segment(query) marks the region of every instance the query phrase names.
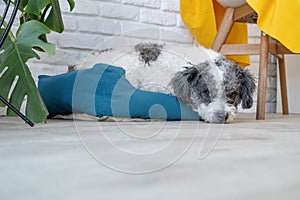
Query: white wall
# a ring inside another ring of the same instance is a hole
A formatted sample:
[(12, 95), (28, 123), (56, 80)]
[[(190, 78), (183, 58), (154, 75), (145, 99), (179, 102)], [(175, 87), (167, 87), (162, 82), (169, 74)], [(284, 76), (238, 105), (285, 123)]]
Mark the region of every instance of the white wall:
[(76, 0), (76, 5), (74, 11), (70, 13), (67, 1), (60, 1), (63, 12), (63, 17), (65, 24), (65, 31), (61, 34), (52, 34), (48, 39), (57, 45), (57, 52), (55, 56), (42, 55), (42, 60), (37, 62), (35, 61), (29, 66), (36, 80), (37, 75), (42, 73), (51, 74), (61, 73), (67, 71), (67, 65), (73, 65), (79, 63), (81, 59), (85, 57), (94, 50), (99, 50), (107, 48), (114, 48), (128, 45), (132, 45), (141, 42), (150, 42), (159, 41), (163, 43), (170, 43), (178, 45), (192, 45), (194, 41), (189, 32), (184, 26), (179, 13), (179, 0), (85, 0)]
[[(299, 76), (300, 72), (300, 55), (288, 55), (285, 57), (286, 61), (286, 68), (287, 84), (288, 92), (289, 112), (292, 113), (300, 113), (300, 103), (299, 105), (300, 99), (300, 94), (299, 90), (300, 86), (300, 80)], [(277, 97), (277, 112), (282, 112), (281, 98), (279, 80), (278, 83), (278, 87), (277, 85), (278, 90)]]

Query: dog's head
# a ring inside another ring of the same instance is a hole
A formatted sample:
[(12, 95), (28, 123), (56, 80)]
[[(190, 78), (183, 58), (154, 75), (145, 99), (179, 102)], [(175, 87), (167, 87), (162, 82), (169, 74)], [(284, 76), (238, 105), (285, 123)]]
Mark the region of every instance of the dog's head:
[(241, 68), (230, 61), (220, 57), (213, 62), (209, 62), (209, 61), (188, 67), (187, 67), (182, 71), (176, 73), (171, 80), (170, 85), (178, 99), (189, 104), (193, 110), (197, 112), (204, 121), (215, 123), (223, 123), (232, 119), (235, 113), (236, 108), (241, 102), (244, 109), (251, 108), (253, 104), (253, 100), (252, 97), (255, 90), (255, 80), (248, 70)]
[(253, 105), (253, 95), (255, 91), (256, 87), (255, 80), (252, 74), (246, 69), (240, 67), (236, 64), (235, 64), (231, 61), (224, 58), (220, 58), (215, 61), (215, 63), (218, 67), (223, 73), (223, 80), (224, 90), (227, 101), (227, 103), (232, 105), (236, 107), (241, 103), (243, 109), (248, 109), (252, 107)]

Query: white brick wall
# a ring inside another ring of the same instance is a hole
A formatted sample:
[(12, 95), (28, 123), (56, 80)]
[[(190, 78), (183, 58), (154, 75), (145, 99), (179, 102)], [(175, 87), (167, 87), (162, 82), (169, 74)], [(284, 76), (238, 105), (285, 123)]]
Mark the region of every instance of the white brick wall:
[(177, 24), (177, 22), (176, 13), (172, 13), (166, 12), (159, 10), (150, 9), (146, 8), (142, 8), (140, 14), (140, 18), (141, 22), (146, 23), (159, 25), (166, 26), (176, 26)]
[(101, 50), (107, 48), (115, 48), (142, 42), (152, 42), (159, 41), (163, 43), (172, 43), (180, 45), (193, 45), (193, 39), (189, 32), (184, 26), (179, 13), (179, 0), (79, 0), (75, 0), (75, 9), (70, 13), (67, 1), (60, 1), (65, 25), (65, 31), (61, 34), (54, 33), (49, 37), (49, 41), (57, 44), (57, 52), (55, 56), (46, 56), (42, 55), (41, 61), (32, 61), (30, 64), (31, 68), (34, 68), (33, 75), (37, 81), (37, 74), (43, 74), (50, 71), (39, 66), (43, 63), (43, 66), (53, 66), (54, 70), (51, 70), (51, 74), (59, 73), (65, 69), (67, 70), (67, 65), (76, 64), (90, 52), (94, 50)]
[(126, 4), (131, 5), (139, 6), (143, 7), (156, 8), (160, 8), (161, 4), (161, 0), (123, 0), (123, 2), (126, 6)]
[(139, 19), (139, 11), (140, 9), (138, 7), (130, 6), (114, 3), (104, 3), (102, 2), (98, 5), (100, 5), (100, 17), (107, 18), (117, 19), (124, 20), (129, 20), (138, 21)]
[(167, 11), (174, 12), (172, 11), (179, 12), (180, 10), (180, 0), (162, 0), (161, 4), (161, 8), (163, 11)]

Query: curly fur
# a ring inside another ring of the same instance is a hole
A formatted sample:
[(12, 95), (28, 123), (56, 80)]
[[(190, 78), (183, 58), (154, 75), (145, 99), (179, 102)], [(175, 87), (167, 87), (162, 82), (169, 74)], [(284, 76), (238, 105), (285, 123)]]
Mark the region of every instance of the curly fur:
[(187, 67), (182, 71), (177, 72), (170, 81), (170, 85), (178, 99), (190, 105), (206, 122), (223, 123), (233, 118), (237, 106), (242, 102), (242, 107), (245, 109), (252, 107), (253, 103), (252, 97), (256, 87), (255, 80), (248, 70), (242, 68), (230, 61), (222, 57), (218, 57), (214, 62), (208, 62), (208, 61)]

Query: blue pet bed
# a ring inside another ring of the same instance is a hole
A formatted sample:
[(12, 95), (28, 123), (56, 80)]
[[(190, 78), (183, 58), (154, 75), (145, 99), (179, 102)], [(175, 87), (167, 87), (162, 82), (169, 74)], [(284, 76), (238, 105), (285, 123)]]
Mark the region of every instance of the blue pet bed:
[(54, 76), (39, 75), (38, 88), (43, 99), (48, 109), (50, 118), (59, 114), (84, 113), (99, 117), (106, 116), (133, 118), (176, 120), (199, 120), (199, 116), (187, 105), (178, 101), (176, 97), (171, 95), (160, 93), (140, 90), (133, 87), (125, 77), (125, 69), (106, 64), (96, 64), (93, 68), (80, 70)]

